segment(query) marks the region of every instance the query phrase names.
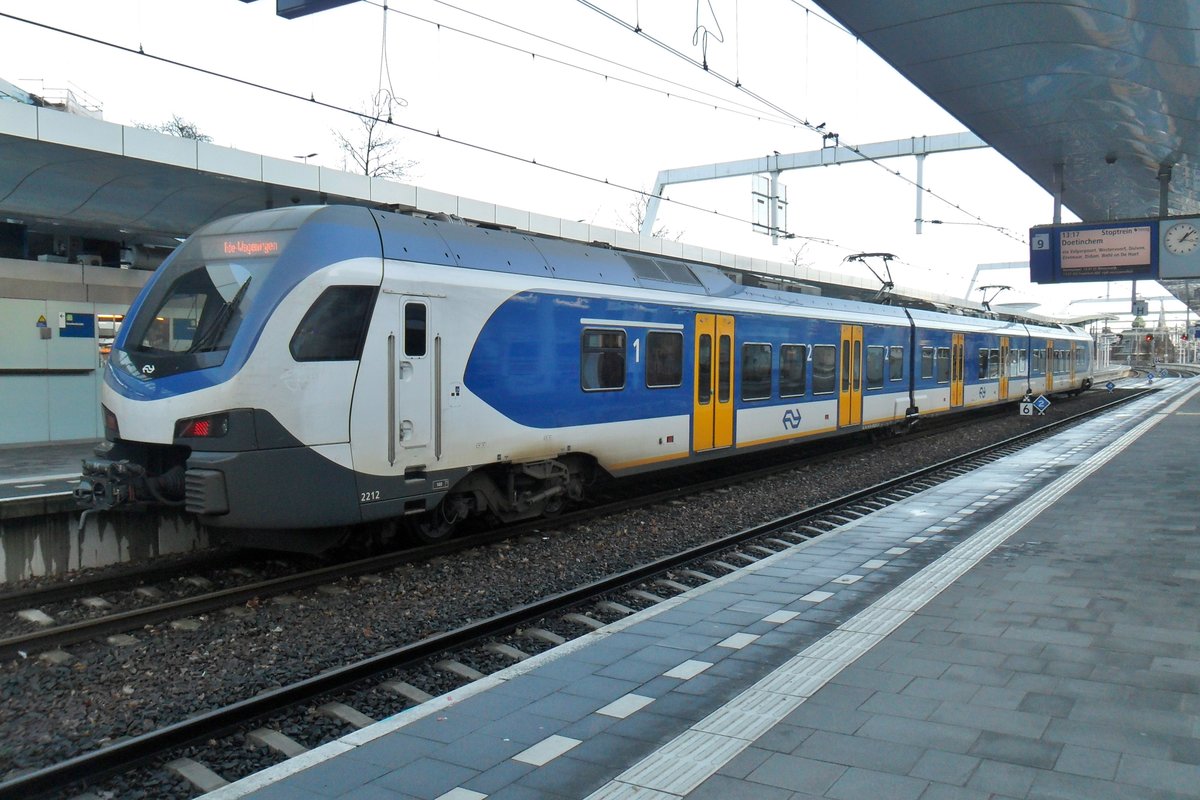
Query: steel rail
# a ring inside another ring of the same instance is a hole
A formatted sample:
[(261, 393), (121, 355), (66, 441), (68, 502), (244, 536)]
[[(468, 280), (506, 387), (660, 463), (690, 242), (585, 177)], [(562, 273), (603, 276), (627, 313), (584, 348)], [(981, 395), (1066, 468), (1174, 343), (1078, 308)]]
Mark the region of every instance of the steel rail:
[(1141, 397), (1145, 393), (1138, 393), (1007, 439), (888, 480), (807, 509), (708, 542), (683, 552), (553, 595), (509, 611), (299, 681), (120, 742), (1, 782), (0, 799), (30, 797), (139, 766), (174, 748), (208, 738), (214, 738), (314, 698), (343, 689), (379, 673), (398, 669), (446, 650), (460, 648), (612, 591), (628, 584), (642, 582), (658, 574), (809, 519), (896, 489), (990, 454), (1044, 437), (1063, 427)]

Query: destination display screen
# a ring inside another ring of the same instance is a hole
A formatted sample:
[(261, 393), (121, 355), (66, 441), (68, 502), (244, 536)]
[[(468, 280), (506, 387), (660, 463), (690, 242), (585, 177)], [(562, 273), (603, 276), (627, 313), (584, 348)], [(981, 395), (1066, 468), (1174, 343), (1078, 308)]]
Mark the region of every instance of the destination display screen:
[(1064, 278), (1126, 276), (1137, 275), (1148, 271), (1152, 263), (1152, 226), (1147, 224), (1132, 226), (1120, 226), (1065, 230), (1059, 232), (1059, 264)]
[(202, 260), (208, 261), (228, 259), (232, 260), (277, 257), (281, 252), (293, 232), (289, 230), (264, 233), (245, 233), (205, 236), (197, 237)]
[(1159, 221), (1155, 219), (1135, 220), (1034, 226), (1030, 231), (1030, 279), (1037, 283), (1082, 282), (1118, 280), (1138, 280), (1157, 277), (1161, 252)]

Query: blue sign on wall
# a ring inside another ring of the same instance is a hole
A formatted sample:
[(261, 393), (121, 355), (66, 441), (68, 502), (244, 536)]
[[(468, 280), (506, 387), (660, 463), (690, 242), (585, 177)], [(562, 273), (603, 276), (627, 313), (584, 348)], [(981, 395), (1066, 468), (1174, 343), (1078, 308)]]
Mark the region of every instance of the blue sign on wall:
[(65, 338), (95, 338), (95, 314), (88, 314), (72, 312), (65, 312), (60, 319), (59, 336)]

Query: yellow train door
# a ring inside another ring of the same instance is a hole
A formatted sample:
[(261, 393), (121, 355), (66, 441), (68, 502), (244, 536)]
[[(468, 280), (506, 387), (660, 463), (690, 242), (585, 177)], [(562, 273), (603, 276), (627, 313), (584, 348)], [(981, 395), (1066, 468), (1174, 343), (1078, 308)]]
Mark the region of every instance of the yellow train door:
[(1001, 337), (1000, 342), (999, 377), (999, 399), (1003, 401), (1008, 398), (1008, 374), (1009, 368), (1008, 364), (1009, 354), (1009, 341), (1008, 337)]
[(839, 393), (839, 427), (862, 425), (862, 372), (863, 350), (863, 326), (841, 325), (841, 355)]
[(964, 334), (952, 334), (951, 353), (951, 407), (961, 407), (964, 403), (965, 344), (964, 339)]
[(1046, 346), (1045, 369), (1045, 391), (1048, 392), (1052, 391), (1054, 386), (1053, 374), (1055, 366), (1054, 361), (1054, 346), (1053, 341), (1047, 341)]
[(698, 452), (729, 447), (733, 444), (733, 399), (732, 394), (734, 317), (725, 315), (697, 314), (695, 327), (694, 396), (693, 425), (693, 451)]

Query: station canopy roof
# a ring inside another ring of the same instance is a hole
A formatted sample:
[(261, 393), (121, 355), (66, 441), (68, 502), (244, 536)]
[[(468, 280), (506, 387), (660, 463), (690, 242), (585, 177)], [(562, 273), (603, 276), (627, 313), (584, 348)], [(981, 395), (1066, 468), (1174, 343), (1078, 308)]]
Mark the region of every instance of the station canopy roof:
[[(1061, 192), (1062, 204), (1085, 222), (1160, 216), (1162, 181), (1167, 178), (1166, 215), (1200, 214), (1200, 3), (1195, 0), (1012, 2), (1005, 0), (815, 0), (822, 7), (889, 64), (1053, 196)], [(1200, 309), (1200, 288), (1184, 281), (1159, 281), (1194, 310)]]
[(1085, 221), (1159, 216), (1160, 174), (1169, 173), (1168, 214), (1200, 214), (1200, 4), (1192, 0), (1159, 0), (1147, 3), (1077, 0), (1014, 3), (997, 0), (923, 0), (917, 3), (888, 0), (816, 0), (824, 8), (904, 76), (1052, 195), (1056, 194), (1056, 165), (1061, 165), (1063, 204)]

